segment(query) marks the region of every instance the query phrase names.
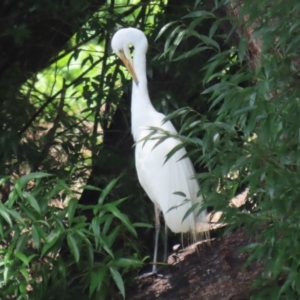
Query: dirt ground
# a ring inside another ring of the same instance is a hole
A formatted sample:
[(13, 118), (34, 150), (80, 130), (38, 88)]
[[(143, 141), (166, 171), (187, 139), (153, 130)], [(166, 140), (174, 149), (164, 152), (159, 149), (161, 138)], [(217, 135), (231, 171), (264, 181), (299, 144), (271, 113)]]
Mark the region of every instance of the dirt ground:
[(174, 254), (169, 257), (168, 263), (173, 265), (163, 267), (159, 272), (162, 276), (154, 276), (137, 280), (132, 288), (127, 295), (126, 299), (135, 300), (177, 300), (182, 299), (186, 300), (190, 299), (197, 300), (245, 300), (250, 298), (251, 292), (251, 287), (256, 277), (262, 273), (262, 266), (257, 264), (252, 264), (246, 268), (242, 268), (248, 257), (247, 253), (242, 253), (238, 250), (251, 242), (244, 229), (241, 228), (227, 234), (221, 238), (210, 241), (210, 243), (205, 241), (192, 245), (179, 254)]

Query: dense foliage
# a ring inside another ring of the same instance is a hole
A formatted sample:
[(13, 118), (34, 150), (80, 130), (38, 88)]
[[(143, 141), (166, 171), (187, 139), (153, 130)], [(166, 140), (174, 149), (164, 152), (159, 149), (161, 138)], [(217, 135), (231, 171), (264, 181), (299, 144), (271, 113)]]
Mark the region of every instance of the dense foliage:
[[(148, 70), (150, 96), (156, 108), (168, 115), (179, 131), (178, 135), (195, 165), (206, 205), (223, 212), (223, 221), (234, 227), (244, 225), (255, 241), (243, 250), (250, 253), (249, 261), (264, 261), (265, 271), (255, 284), (253, 299), (298, 299), (300, 294), (299, 263), (300, 251), (298, 229), (299, 148), (300, 134), (299, 70), (300, 4), (296, 1), (213, 1), (187, 1), (179, 4), (174, 1), (91, 1), (85, 0), (66, 2), (24, 0), (21, 5), (5, 2), (1, 19), (0, 49), (3, 57), (0, 67), (0, 270), (1, 298), (26, 299), (80, 298), (103, 299), (120, 294), (125, 296), (125, 287), (150, 251), (147, 242), (152, 243), (152, 230), (143, 223), (152, 223), (152, 206), (139, 186), (135, 175), (130, 127), (130, 78), (115, 56), (111, 55), (110, 41), (115, 29), (127, 26), (137, 27), (145, 31), (149, 39)], [(231, 198), (246, 187), (248, 191), (246, 203), (238, 209), (230, 204)]]
[[(239, 35), (239, 43), (224, 50), (224, 45), (233, 36), (220, 34), (221, 24), (229, 18), (220, 19), (209, 12), (202, 10), (192, 12), (184, 17), (192, 20), (187, 27), (174, 25), (167, 41), (167, 45), (174, 45), (170, 39), (181, 40), (191, 36), (198, 38), (198, 43), (191, 53), (186, 52), (186, 56), (211, 49), (215, 52), (204, 66), (198, 68), (206, 72), (201, 80), (203, 84), (202, 95), (209, 95), (210, 111), (217, 108), (217, 112), (213, 119), (210, 114), (204, 116), (189, 108), (179, 109), (168, 118), (180, 117), (182, 122), (180, 137), (185, 145), (190, 145), (190, 154), (199, 156), (195, 163), (204, 164), (208, 171), (197, 174), (201, 184), (201, 193), (210, 205), (223, 212), (223, 220), (234, 227), (243, 224), (256, 241), (243, 249), (250, 252), (249, 261), (264, 261), (265, 271), (255, 284), (256, 290), (252, 299), (298, 299), (300, 294), (299, 267), (299, 246), (300, 240), (298, 224), (299, 214), (299, 186), (300, 182), (299, 155), (299, 117), (300, 111), (299, 92), (299, 24), (300, 4), (296, 1), (245, 1), (241, 4), (226, 2), (232, 9), (232, 22)], [(231, 206), (230, 201), (241, 184), (249, 189), (246, 202), (242, 209)], [(196, 23), (208, 18), (214, 21), (208, 35), (202, 35), (194, 29)], [(181, 58), (168, 46), (165, 54), (175, 61)]]

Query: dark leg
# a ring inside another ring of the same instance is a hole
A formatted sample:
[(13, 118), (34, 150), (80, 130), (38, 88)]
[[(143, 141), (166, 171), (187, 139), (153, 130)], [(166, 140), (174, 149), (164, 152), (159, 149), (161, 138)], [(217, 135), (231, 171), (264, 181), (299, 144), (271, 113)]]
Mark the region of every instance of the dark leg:
[[(157, 274), (157, 260), (158, 242), (160, 229), (159, 210), (158, 206), (155, 202), (154, 204), (155, 214), (155, 243), (154, 248), (153, 263), (152, 272), (148, 273), (146, 273), (138, 277), (137, 279), (140, 279), (155, 275), (159, 276), (163, 276), (159, 274)], [(165, 247), (166, 249), (166, 245), (165, 243)], [(165, 254), (166, 256), (166, 251)]]
[(158, 242), (159, 235), (160, 229), (159, 211), (159, 209), (156, 203), (154, 203), (155, 215), (155, 241), (154, 250), (153, 261), (153, 265), (152, 272), (155, 273), (157, 272), (157, 265), (156, 267), (157, 260)]
[(164, 262), (167, 262), (167, 251), (168, 235), (168, 228), (166, 224), (165, 225), (165, 235), (164, 240), (165, 238), (164, 243)]

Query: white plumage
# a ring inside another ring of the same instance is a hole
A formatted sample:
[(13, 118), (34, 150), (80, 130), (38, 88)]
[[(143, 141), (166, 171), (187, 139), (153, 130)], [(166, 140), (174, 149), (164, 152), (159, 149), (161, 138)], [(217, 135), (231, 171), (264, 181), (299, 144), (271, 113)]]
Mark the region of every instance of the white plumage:
[[(135, 151), (135, 155), (136, 167), (140, 183), (151, 200), (157, 203), (164, 215), (165, 221), (168, 227), (174, 232), (196, 232), (194, 214), (190, 214), (184, 221), (182, 221), (185, 214), (195, 200), (199, 200), (196, 195), (199, 190), (198, 184), (196, 180), (191, 178), (194, 176), (194, 170), (189, 158), (181, 159), (186, 153), (184, 149), (178, 151), (165, 163), (166, 156), (173, 148), (179, 144), (179, 141), (173, 138), (169, 138), (156, 147), (157, 140), (153, 140), (137, 143)], [(152, 117), (150, 113), (147, 117), (150, 119), (148, 126), (159, 127), (170, 132), (177, 132), (170, 121), (162, 125), (164, 115), (156, 113)], [(144, 128), (137, 137), (137, 142), (150, 133), (149, 129)], [(198, 227), (201, 227), (201, 222), (206, 219), (203, 212), (198, 218)], [(173, 193), (180, 192), (184, 193), (187, 199), (191, 199), (191, 201), (185, 201), (185, 197)], [(174, 205), (179, 207), (170, 210)]]
[[(189, 158), (180, 159), (186, 154), (185, 149), (181, 149), (174, 154), (167, 162), (165, 162), (166, 156), (172, 149), (180, 143), (176, 138), (168, 138), (156, 147), (157, 140), (140, 141), (152, 132), (150, 127), (157, 127), (176, 134), (176, 130), (170, 121), (163, 123), (164, 115), (155, 110), (150, 100), (147, 87), (146, 68), (146, 55), (148, 44), (145, 34), (140, 30), (133, 28), (126, 28), (116, 32), (112, 40), (112, 49), (122, 60), (133, 78), (131, 111), (132, 121), (132, 133), (136, 143), (135, 154), (135, 159), (137, 172), (140, 183), (149, 197), (154, 203), (163, 213), (167, 226), (174, 232), (190, 232), (195, 236), (196, 232), (206, 231), (208, 227), (206, 219), (206, 214), (204, 211), (197, 216), (195, 212), (191, 214), (183, 221), (183, 218), (189, 208), (195, 203), (201, 203), (201, 198), (197, 197), (197, 193), (199, 190), (198, 182), (192, 177), (196, 174)], [(132, 63), (129, 48), (131, 44), (134, 48), (134, 58)], [(174, 195), (174, 192), (183, 192), (190, 201), (185, 201), (185, 198), (179, 195)], [(179, 207), (170, 210), (174, 205)], [(154, 258), (154, 264), (156, 261), (156, 252)], [(158, 216), (155, 221), (158, 222)], [(158, 223), (156, 227), (159, 228)]]

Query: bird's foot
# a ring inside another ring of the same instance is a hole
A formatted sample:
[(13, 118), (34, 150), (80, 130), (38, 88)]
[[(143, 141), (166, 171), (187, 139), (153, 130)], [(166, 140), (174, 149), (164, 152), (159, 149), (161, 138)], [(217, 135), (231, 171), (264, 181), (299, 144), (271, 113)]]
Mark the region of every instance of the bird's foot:
[(165, 276), (162, 274), (155, 272), (157, 271), (152, 272), (154, 271), (150, 272), (148, 272), (141, 275), (135, 278), (138, 280), (150, 277), (153, 277), (151, 276), (156, 277), (162, 278)]

